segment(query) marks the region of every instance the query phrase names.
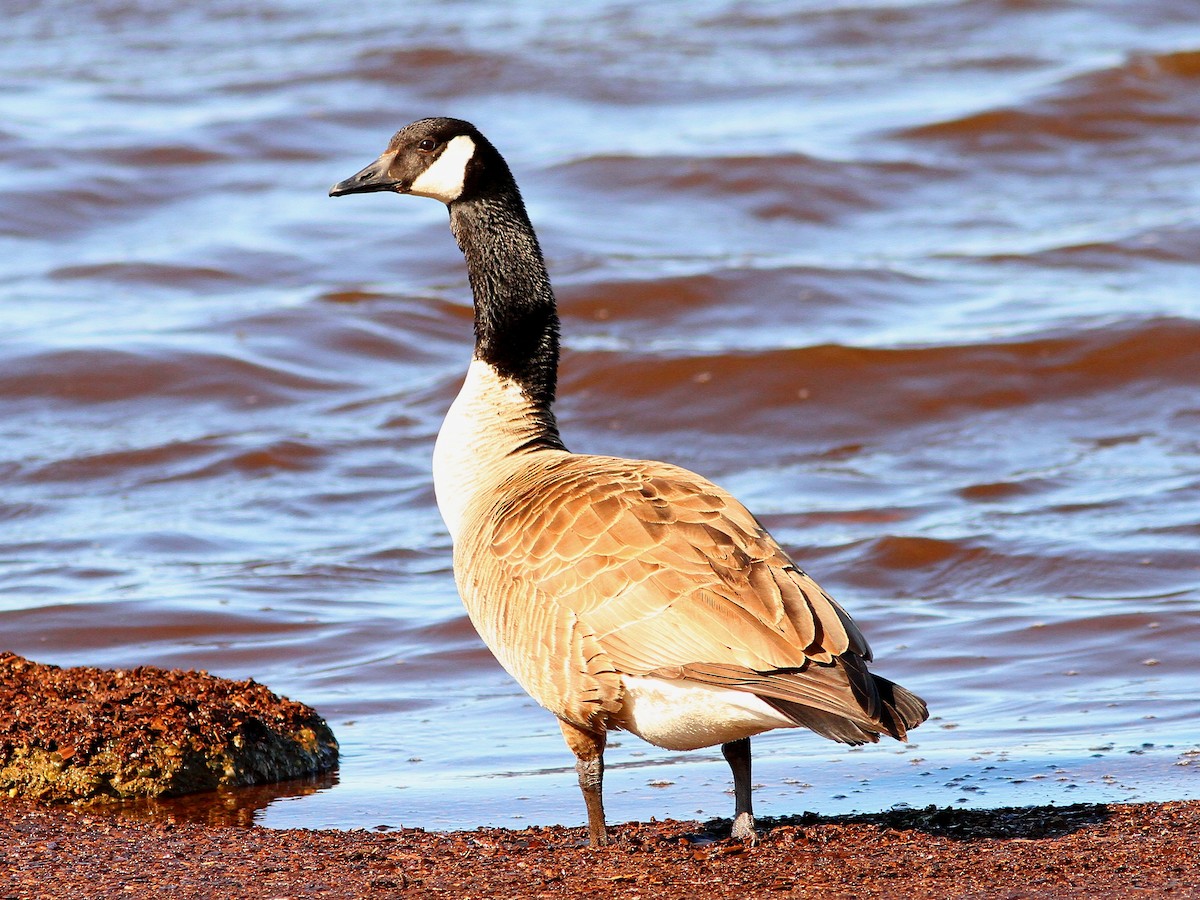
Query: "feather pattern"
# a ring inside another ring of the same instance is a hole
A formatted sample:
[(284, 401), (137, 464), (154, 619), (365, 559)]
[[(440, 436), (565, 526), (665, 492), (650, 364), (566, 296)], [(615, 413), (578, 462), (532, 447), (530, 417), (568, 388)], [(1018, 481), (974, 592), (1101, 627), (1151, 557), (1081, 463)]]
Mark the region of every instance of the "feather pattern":
[(880, 731), (900, 737), (916, 722), (885, 708), (876, 677), (865, 669), (871, 650), (848, 614), (791, 560), (752, 515), (733, 496), (692, 472), (664, 463), (544, 451), (521, 463), (510, 456), (511, 472), (475, 506), (455, 553), (461, 592), (476, 628), (504, 665), (533, 697), (565, 720), (593, 730), (621, 724), (622, 675), (645, 676), (710, 685), (760, 696), (795, 724), (804, 724), (797, 708), (848, 722), (841, 730), (856, 742), (876, 739)]

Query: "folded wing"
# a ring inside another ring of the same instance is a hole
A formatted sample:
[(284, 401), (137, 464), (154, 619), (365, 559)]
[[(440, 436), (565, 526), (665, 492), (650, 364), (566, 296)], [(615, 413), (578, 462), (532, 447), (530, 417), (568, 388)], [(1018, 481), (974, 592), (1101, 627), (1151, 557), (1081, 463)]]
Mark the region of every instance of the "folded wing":
[(880, 731), (899, 738), (925, 718), (924, 704), (908, 691), (866, 671), (871, 649), (848, 614), (793, 562), (748, 511), (728, 493), (691, 472), (663, 463), (564, 454), (556, 464), (520, 473), (507, 483), (455, 554), (461, 589), (476, 627), (504, 665), (539, 702), (575, 724), (594, 728), (620, 707), (622, 674), (687, 680), (756, 694), (797, 723), (849, 744), (876, 740)]

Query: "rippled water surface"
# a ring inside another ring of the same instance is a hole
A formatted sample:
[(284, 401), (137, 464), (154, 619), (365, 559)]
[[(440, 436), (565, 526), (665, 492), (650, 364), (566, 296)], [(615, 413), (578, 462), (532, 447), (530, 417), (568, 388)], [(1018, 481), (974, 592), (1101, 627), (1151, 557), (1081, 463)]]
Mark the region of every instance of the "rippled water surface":
[[(581, 822), (584, 815), (557, 726), (502, 673), (475, 636), (457, 599), (429, 473), (432, 442), (470, 356), (470, 305), (463, 264), (436, 202), (382, 195), (329, 200), (325, 190), (375, 157), (395, 128), (422, 115), (473, 119), (506, 154), (525, 192), (561, 300), (565, 341), (559, 419), (573, 449), (673, 460), (736, 492), (865, 628), (884, 673), (925, 696), (934, 716), (904, 745), (849, 750), (796, 731), (755, 739), (758, 812), (877, 810), (899, 803), (987, 805), (1200, 796), (1200, 100), (1200, 19), (1191, 0), (810, 0), (806, 2), (329, 4), (312, 1), (18, 0), (0, 29), (0, 646), (52, 664), (185, 666), (260, 681), (319, 708), (342, 741), (337, 781), (191, 804), (206, 816), (240, 803), (268, 826), (376, 827)], [(618, 735), (607, 785), (611, 819), (728, 814), (727, 770), (717, 751), (675, 755)]]

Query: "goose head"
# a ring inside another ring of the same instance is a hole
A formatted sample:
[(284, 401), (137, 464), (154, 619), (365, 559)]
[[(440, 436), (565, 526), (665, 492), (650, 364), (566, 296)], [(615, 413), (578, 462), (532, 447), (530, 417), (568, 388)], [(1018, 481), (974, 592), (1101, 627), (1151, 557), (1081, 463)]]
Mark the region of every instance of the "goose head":
[(383, 191), (434, 198), (448, 204), (485, 193), (490, 186), (511, 183), (512, 176), (499, 153), (473, 125), (463, 120), (439, 117), (422, 119), (407, 125), (393, 136), (383, 154), (356, 174), (334, 185), (329, 192), (330, 196)]

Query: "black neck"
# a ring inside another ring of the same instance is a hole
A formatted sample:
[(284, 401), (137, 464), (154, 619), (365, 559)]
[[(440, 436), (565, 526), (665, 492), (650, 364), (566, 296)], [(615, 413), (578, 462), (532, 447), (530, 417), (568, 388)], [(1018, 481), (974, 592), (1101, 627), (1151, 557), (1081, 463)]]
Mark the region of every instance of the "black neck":
[(450, 204), (451, 229), (465, 257), (474, 300), (475, 357), (491, 365), (499, 374), (516, 382), (530, 400), (546, 443), (561, 447), (551, 406), (555, 398), (559, 345), (559, 327), (555, 299), (538, 242), (515, 183), (508, 179), (500, 188)]

